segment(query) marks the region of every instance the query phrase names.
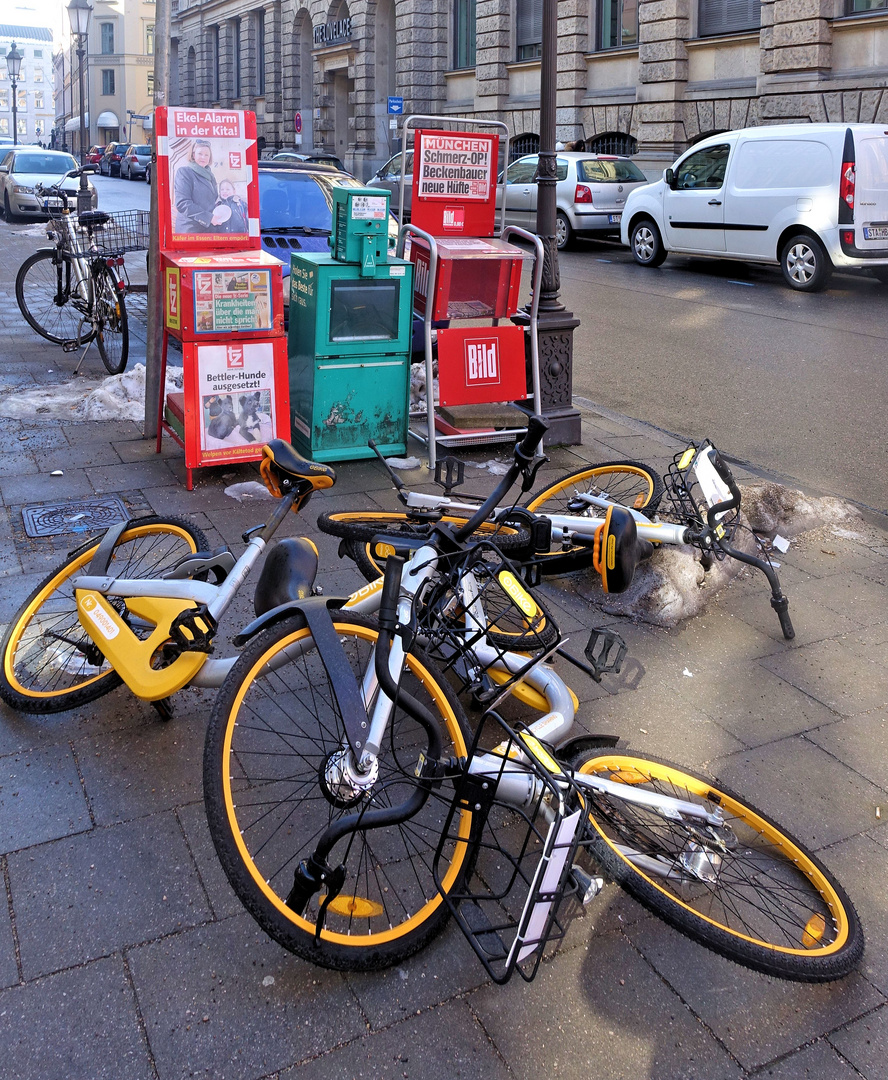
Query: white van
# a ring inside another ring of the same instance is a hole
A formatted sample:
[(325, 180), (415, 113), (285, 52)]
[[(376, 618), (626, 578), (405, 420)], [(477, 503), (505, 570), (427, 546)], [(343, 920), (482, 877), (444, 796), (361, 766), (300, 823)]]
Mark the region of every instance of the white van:
[(621, 238), (641, 266), (659, 266), (670, 252), (779, 264), (788, 284), (796, 290), (815, 291), (825, 286), (834, 268), (867, 267), (881, 280), (888, 282), (888, 132), (885, 125), (836, 123), (749, 128), (706, 137), (681, 156), (659, 181), (633, 191), (626, 200), (621, 223)]

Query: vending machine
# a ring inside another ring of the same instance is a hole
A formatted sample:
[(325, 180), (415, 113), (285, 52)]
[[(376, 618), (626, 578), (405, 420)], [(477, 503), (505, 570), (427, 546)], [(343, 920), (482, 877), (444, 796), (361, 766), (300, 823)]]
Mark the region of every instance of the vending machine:
[(334, 191), (332, 253), (293, 253), (291, 259), (288, 352), (291, 430), (294, 445), (312, 459), (325, 462), (374, 456), (367, 443), (372, 438), (384, 454), (394, 455), (406, 453), (412, 325), (413, 268), (410, 262), (388, 255), (389, 193), (373, 189), (342, 188)]

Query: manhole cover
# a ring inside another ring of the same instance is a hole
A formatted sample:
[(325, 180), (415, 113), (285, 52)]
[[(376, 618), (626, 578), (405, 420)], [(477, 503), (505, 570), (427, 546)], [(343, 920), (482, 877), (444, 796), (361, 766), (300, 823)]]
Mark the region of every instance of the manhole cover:
[(128, 519), (130, 515), (121, 499), (114, 495), (59, 504), (25, 506), (21, 509), (26, 534), (30, 537), (42, 537), (73, 533), (77, 534), (101, 530)]

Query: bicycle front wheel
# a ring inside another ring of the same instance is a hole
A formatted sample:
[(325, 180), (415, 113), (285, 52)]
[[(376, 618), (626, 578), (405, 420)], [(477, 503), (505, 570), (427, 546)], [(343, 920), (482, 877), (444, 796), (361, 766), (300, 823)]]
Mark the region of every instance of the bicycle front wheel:
[(770, 975), (800, 981), (820, 982), (838, 979), (853, 970), (863, 954), (863, 935), (853, 903), (822, 863), (782, 827), (723, 786), (667, 762), (616, 752), (581, 757), (573, 763), (576, 773), (597, 776), (638, 791), (657, 793), (723, 811), (724, 825), (709, 826), (687, 816), (675, 821), (652, 809), (609, 794), (582, 789), (589, 816), (588, 847), (607, 873), (645, 906), (691, 938), (735, 962)]
[(94, 280), (95, 296), (95, 309), (94, 314), (97, 344), (101, 358), (106, 368), (111, 375), (119, 374), (125, 369), (128, 357), (129, 336), (127, 315), (123, 291), (119, 286), (116, 278), (109, 268), (105, 267), (97, 275)]
[[(80, 623), (71, 579), (86, 570), (102, 539), (97, 536), (75, 551), (32, 592), (10, 623), (2, 642), (2, 669), (0, 673), (0, 698), (13, 707), (29, 713), (53, 713), (86, 704), (120, 685), (121, 681)], [(200, 529), (177, 517), (150, 517), (135, 520), (121, 535), (113, 551), (109, 573), (116, 577), (147, 579), (161, 577), (184, 556), (199, 550), (209, 550), (209, 541)], [(128, 616), (122, 600), (113, 601), (123, 619)]]
[(27, 322), (41, 336), (57, 345), (79, 339), (84, 344), (93, 338), (93, 326), (84, 314), (88, 305), (80, 294), (72, 259), (55, 249), (44, 249), (34, 253), (23, 262), (16, 277), (15, 292), (18, 305)]
[[(451, 779), (437, 780), (423, 807), (405, 822), (372, 829), (358, 829), (336, 843), (328, 864), (347, 868), (343, 889), (329, 905), (323, 930), (315, 937), (320, 905), (327, 897), (317, 894), (301, 914), (287, 905), (297, 866), (314, 852), (322, 832), (341, 817), (401, 804), (414, 793), (416, 768), (429, 744), (423, 728), (396, 704), (379, 755), (379, 773), (364, 784), (350, 776), (344, 728), (324, 663), (302, 619), (290, 619), (260, 634), (246, 647), (222, 687), (209, 723), (204, 764), (204, 787), (209, 826), (220, 860), (237, 895), (262, 928), (285, 948), (321, 966), (344, 970), (375, 970), (397, 963), (421, 948), (443, 927), (449, 914), (436, 887), (432, 863), (455, 792)], [(468, 735), (464, 713), (442, 677), (422, 654), (410, 652), (401, 686), (421, 701), (440, 722), (444, 756), (465, 757)], [(334, 623), (353, 673), (360, 682), (373, 661), (378, 632), (371, 620), (339, 612)], [(471, 811), (465, 810), (442, 850), (439, 866), (445, 892), (457, 888), (467, 867)]]
[[(384, 573), (385, 557), (376, 554), (371, 541), (378, 533), (408, 538), (421, 538), (428, 535), (430, 524), (412, 519), (407, 512), (368, 512), (325, 513), (319, 516), (317, 523), (322, 532), (345, 539), (347, 552), (367, 581), (374, 581)], [(468, 543), (487, 540), (504, 552), (525, 548), (531, 538), (528, 530), (518, 525), (502, 525), (491, 522), (483, 522), (475, 529)], [(468, 517), (444, 516), (440, 521), (459, 527), (465, 524)]]

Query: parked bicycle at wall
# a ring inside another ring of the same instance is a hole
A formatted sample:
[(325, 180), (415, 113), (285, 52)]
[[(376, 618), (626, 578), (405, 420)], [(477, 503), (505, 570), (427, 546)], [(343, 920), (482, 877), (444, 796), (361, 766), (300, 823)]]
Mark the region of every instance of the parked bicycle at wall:
[[(95, 342), (106, 369), (113, 375), (124, 371), (128, 359), (129, 333), (125, 299), (128, 283), (124, 253), (148, 249), (148, 211), (125, 211), (109, 213), (91, 209), (78, 215), (70, 205), (71, 200), (60, 184), (36, 187), (37, 194), (44, 199), (44, 208), (48, 216), (47, 236), (55, 245), (28, 256), (17, 273), (15, 288), (17, 303), (26, 320), (37, 333), (69, 352), (85, 349), (75, 370), (79, 369), (90, 343)], [(65, 178), (80, 176), (80, 169), (67, 173)]]

